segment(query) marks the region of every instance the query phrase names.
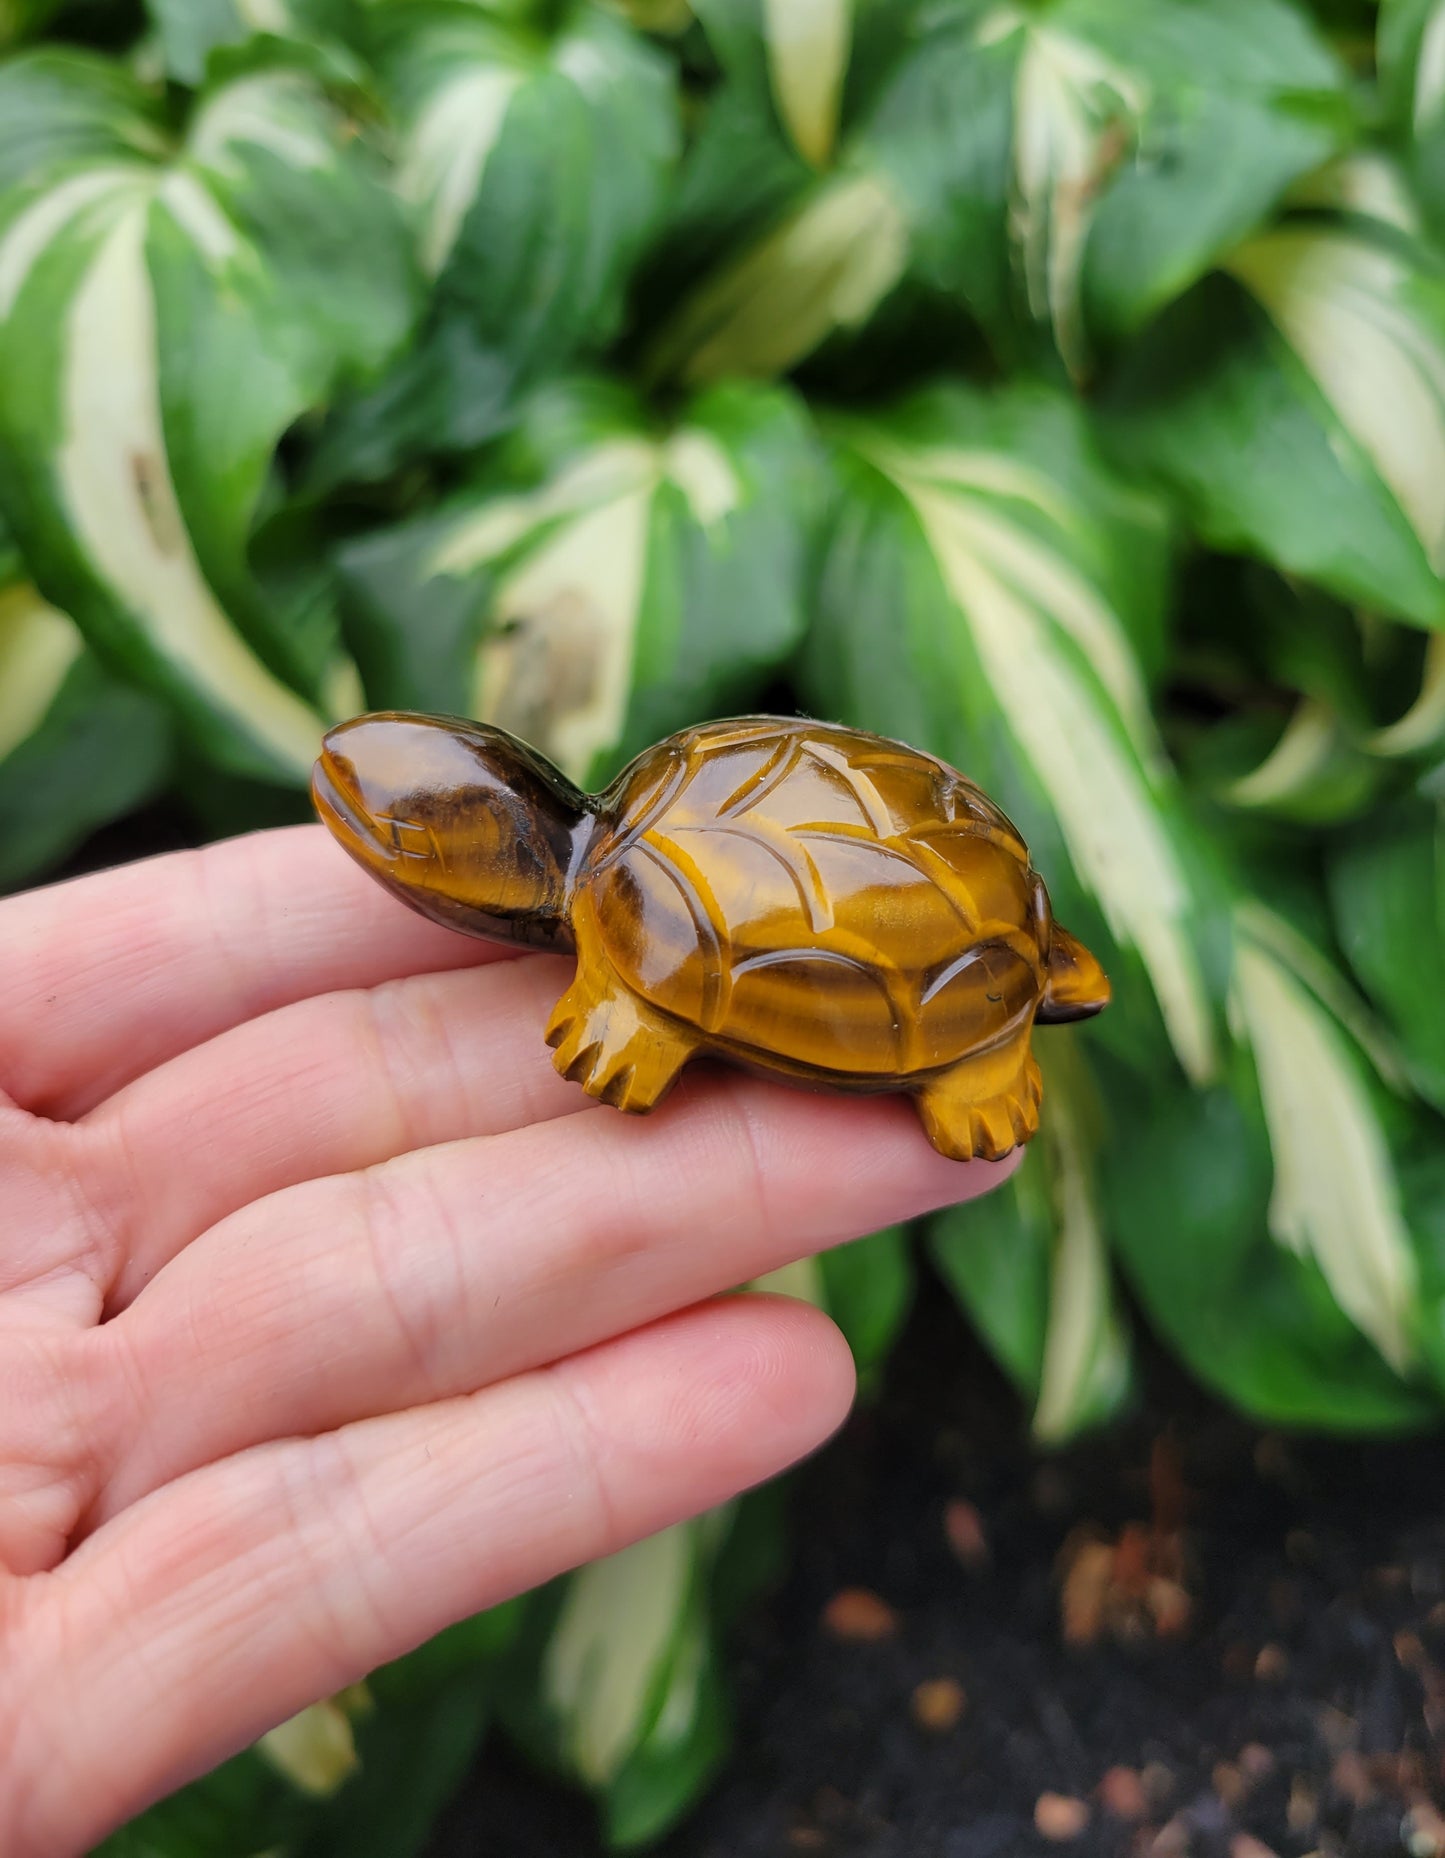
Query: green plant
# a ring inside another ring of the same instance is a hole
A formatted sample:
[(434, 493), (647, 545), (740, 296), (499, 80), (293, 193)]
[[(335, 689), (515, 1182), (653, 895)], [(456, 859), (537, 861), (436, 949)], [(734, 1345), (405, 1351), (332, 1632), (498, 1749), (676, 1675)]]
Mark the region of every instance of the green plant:
[[(592, 782), (669, 728), (764, 700), (790, 701), (932, 747), (974, 775), (1019, 819), (1067, 921), (1108, 959), (1117, 1005), (1088, 1033), (1040, 1038), (1050, 1101), (1043, 1134), (1003, 1193), (931, 1224), (931, 1257), (1031, 1406), (1041, 1442), (1108, 1418), (1129, 1394), (1132, 1346), (1117, 1283), (1202, 1380), (1270, 1421), (1360, 1432), (1438, 1420), (1445, 1393), (1445, 1025), (1441, 805), (1445, 784), (1445, 0), (819, 0), (275, 0), (152, 0), (145, 12), (23, 3), (0, 9), (0, 886), (40, 877), (98, 825), (170, 792), (210, 831), (305, 815), (304, 780), (323, 721), (369, 704), (476, 712), (511, 725)], [(640, 1843), (684, 1807), (727, 1740), (716, 1630), (780, 1552), (774, 1500), (690, 1525), (422, 1651), (141, 1819), (112, 1843), (124, 1853), (411, 1850), (494, 1713), (539, 1757), (596, 1789), (617, 1843)], [(892, 1232), (793, 1273), (789, 1286), (832, 1307), (867, 1362), (881, 1360), (911, 1295), (911, 1252)], [(398, 1763), (419, 1806), (404, 1827), (375, 1810)]]

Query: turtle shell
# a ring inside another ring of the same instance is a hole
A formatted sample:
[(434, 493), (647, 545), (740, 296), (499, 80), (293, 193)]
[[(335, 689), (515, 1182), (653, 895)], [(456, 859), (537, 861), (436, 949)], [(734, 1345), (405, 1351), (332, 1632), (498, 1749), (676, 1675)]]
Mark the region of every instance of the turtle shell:
[(790, 719), (752, 718), (687, 730), (638, 757), (602, 799), (599, 825), (577, 883), (575, 903), (593, 917), (601, 947), (623, 982), (650, 1004), (696, 1028), (708, 1042), (792, 1068), (883, 1080), (932, 1070), (1008, 1040), (1026, 1027), (1044, 989), (1051, 916), (1046, 895), (1016, 828), (970, 781), (929, 755), (846, 728)]

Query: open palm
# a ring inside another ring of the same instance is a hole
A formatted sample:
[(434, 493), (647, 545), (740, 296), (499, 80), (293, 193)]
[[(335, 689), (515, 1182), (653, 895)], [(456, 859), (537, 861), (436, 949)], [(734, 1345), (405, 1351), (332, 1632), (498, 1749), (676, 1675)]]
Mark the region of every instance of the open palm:
[(540, 1031), (569, 971), (556, 957), (511, 955), (422, 923), (376, 888), (317, 829), (300, 827), (138, 865), (0, 903), (0, 1849), (10, 1858), (61, 1858), (287, 1717), (468, 1614), (724, 1499), (815, 1447), (844, 1417), (853, 1384), (847, 1347), (819, 1312), (772, 1298), (709, 1299), (795, 1257), (996, 1184), (1010, 1167), (939, 1158), (904, 1104), (817, 1098), (724, 1074), (688, 1078), (665, 1110), (642, 1122), (599, 1108), (553, 1073)]

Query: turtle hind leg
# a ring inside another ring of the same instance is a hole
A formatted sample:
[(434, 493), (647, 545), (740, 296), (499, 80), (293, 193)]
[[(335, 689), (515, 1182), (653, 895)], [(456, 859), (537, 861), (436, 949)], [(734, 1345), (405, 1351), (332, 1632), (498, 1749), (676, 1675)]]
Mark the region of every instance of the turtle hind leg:
[(546, 1043), (554, 1049), (554, 1066), (563, 1076), (579, 1084), (589, 1095), (628, 1113), (646, 1113), (662, 1100), (697, 1046), (683, 1027), (647, 1006), (623, 986), (599, 994), (579, 978), (560, 999), (546, 1027)]
[(1005, 1047), (965, 1059), (928, 1082), (916, 1094), (917, 1107), (930, 1142), (941, 1153), (956, 1160), (999, 1159), (1032, 1136), (1038, 1128), (1042, 1086), (1039, 1069), (1026, 1037)]

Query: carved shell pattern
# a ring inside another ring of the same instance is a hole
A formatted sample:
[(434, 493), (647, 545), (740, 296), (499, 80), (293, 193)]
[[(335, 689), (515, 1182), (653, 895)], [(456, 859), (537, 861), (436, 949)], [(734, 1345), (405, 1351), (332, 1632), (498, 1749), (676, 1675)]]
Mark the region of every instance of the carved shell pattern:
[(714, 1037), (810, 1064), (863, 1073), (924, 1070), (1016, 1031), (1038, 1002), (1049, 913), (1023, 843), (1010, 823), (971, 783), (932, 757), (841, 728), (769, 718), (687, 731), (633, 765), (609, 797), (616, 825), (594, 849), (586, 884), (606, 951), (624, 980), (647, 999)]

